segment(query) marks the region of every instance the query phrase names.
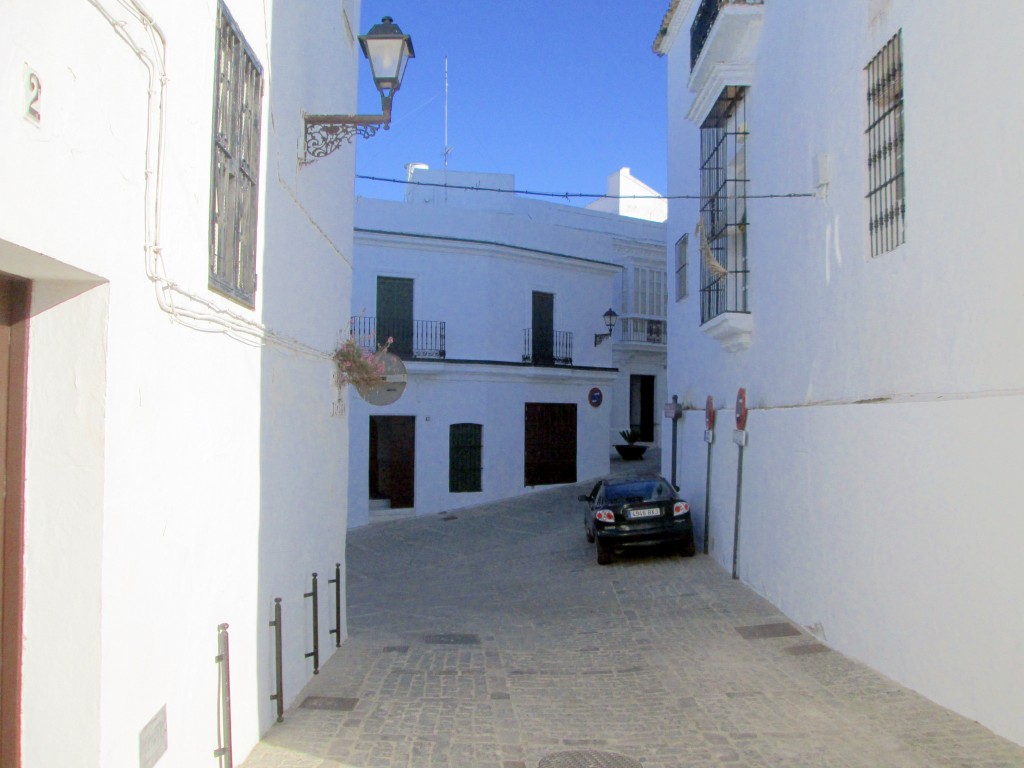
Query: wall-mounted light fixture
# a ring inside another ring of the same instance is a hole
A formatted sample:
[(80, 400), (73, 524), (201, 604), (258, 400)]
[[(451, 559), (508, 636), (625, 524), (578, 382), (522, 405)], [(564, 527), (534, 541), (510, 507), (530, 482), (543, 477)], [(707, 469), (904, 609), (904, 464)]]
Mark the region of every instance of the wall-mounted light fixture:
[(618, 316), (616, 312), (610, 308), (603, 314), (603, 318), (607, 328), (608, 328), (608, 332), (603, 334), (595, 334), (594, 339), (594, 346), (600, 345), (603, 341), (611, 336), (617, 320)]
[(391, 120), (392, 100), (394, 94), (400, 87), (408, 59), (415, 56), (410, 36), (403, 33), (390, 16), (385, 16), (380, 23), (373, 26), (366, 35), (358, 36), (362, 50), (370, 64), (374, 82), (381, 95), (382, 115), (305, 115), (305, 137), (307, 162), (326, 156), (337, 149), (346, 141), (351, 142), (356, 134), (369, 138), (381, 128), (388, 129)]

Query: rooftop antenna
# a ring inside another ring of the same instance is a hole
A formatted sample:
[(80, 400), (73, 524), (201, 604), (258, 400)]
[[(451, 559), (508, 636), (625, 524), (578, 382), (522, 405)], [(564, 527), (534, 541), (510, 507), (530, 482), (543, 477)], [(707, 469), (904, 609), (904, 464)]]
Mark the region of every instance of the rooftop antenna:
[(445, 83), (444, 98), (444, 138), (443, 163), (445, 171), (447, 171), (449, 157), (453, 149), (448, 143), (448, 59), (445, 55), (444, 64)]

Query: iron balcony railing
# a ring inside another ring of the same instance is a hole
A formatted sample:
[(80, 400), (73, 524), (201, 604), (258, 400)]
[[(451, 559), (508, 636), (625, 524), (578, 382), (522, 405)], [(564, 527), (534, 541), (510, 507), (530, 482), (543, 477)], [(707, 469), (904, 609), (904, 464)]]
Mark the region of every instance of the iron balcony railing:
[(692, 70), (695, 65), (706, 42), (722, 7), (729, 5), (763, 5), (764, 0), (702, 0), (691, 27), (690, 61)]
[(744, 270), (731, 270), (725, 275), (717, 276), (707, 275), (705, 283), (700, 291), (701, 301), (701, 324), (705, 323), (724, 313), (748, 313), (746, 289), (747, 285), (748, 271)]
[(535, 338), (531, 328), (526, 328), (524, 332), (524, 349), (522, 357), (522, 361), (538, 366), (572, 366), (572, 359), (573, 333), (566, 331), (551, 331), (550, 336), (546, 334), (539, 334)]
[(445, 321), (408, 320), (359, 316), (350, 319), (350, 333), (358, 340), (361, 347), (372, 351), (392, 339), (388, 350), (403, 360), (416, 359), (446, 359)]
[(665, 320), (633, 316), (621, 316), (619, 320), (619, 341), (627, 343), (666, 344), (667, 329)]

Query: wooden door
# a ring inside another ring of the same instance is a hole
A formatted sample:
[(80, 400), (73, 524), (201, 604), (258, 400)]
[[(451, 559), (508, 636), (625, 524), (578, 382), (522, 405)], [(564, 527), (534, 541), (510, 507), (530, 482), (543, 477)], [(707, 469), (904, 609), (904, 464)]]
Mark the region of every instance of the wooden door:
[(575, 404), (550, 403), (525, 403), (525, 428), (524, 485), (531, 486), (576, 482), (577, 457), (577, 416)]
[(531, 351), (533, 364), (540, 366), (550, 366), (554, 364), (554, 340), (553, 313), (554, 295), (549, 293), (533, 292), (532, 297), (532, 312)]
[(414, 357), (413, 342), (413, 280), (406, 278), (384, 277), (377, 277), (377, 344), (382, 345), (390, 336), (392, 340), (390, 351), (404, 360)]
[(0, 275), (0, 498), (0, 620), (0, 765), (15, 768), (20, 765), (20, 722), (24, 523), (24, 472), (28, 323), (30, 283)]

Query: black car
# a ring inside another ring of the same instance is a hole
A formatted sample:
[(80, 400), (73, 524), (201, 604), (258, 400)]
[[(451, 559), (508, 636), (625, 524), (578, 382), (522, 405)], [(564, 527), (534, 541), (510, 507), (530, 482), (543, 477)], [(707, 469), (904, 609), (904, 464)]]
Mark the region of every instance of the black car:
[(602, 565), (610, 563), (614, 549), (637, 544), (649, 544), (661, 542), (676, 542), (682, 556), (693, 556), (696, 552), (689, 504), (677, 496), (677, 488), (659, 475), (623, 478), (608, 478), (600, 480), (588, 495), (579, 495), (579, 500), (586, 503), (584, 518), (587, 541), (597, 542), (597, 562)]

